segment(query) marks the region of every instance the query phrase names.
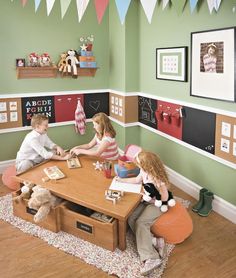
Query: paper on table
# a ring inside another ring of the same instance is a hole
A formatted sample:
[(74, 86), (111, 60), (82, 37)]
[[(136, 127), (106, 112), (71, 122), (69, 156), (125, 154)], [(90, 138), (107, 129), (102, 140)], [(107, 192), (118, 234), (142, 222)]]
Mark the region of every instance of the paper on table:
[(116, 178), (113, 178), (112, 182), (109, 189), (112, 190), (117, 190), (127, 192), (138, 193), (142, 192), (141, 191), (142, 184), (133, 184), (129, 183), (125, 182), (127, 183), (117, 181)]

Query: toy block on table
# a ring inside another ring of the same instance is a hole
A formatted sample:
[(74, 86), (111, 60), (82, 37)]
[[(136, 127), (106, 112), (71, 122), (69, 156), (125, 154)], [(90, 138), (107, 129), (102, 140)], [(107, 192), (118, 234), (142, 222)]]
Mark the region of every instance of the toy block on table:
[(117, 201), (121, 199), (121, 197), (125, 196), (124, 195), (124, 192), (123, 191), (119, 191), (105, 190), (105, 198), (108, 200), (112, 201), (114, 205), (115, 204), (116, 204)]
[(47, 175), (49, 179), (54, 180), (60, 179), (65, 177), (64, 173), (56, 166), (50, 166), (52, 167), (48, 167), (44, 169), (45, 174)]
[(73, 169), (82, 167), (81, 166), (81, 164), (78, 158), (79, 157), (73, 157), (67, 160), (67, 162), (68, 168)]

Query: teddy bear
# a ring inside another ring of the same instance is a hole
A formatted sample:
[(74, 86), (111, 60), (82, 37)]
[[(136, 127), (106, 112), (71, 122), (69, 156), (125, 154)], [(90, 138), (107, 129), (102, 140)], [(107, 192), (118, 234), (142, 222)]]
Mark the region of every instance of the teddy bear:
[(161, 201), (161, 196), (159, 192), (156, 188), (152, 183), (145, 183), (143, 187), (144, 189), (143, 200), (147, 202), (150, 202), (151, 200), (155, 200), (154, 203), (155, 206), (159, 207), (162, 212), (164, 212), (168, 211), (168, 206), (171, 207), (175, 206), (176, 202), (173, 197), (173, 196), (172, 192), (168, 191), (168, 200), (166, 201)]
[(68, 54), (66, 58), (66, 61), (68, 65), (67, 66), (67, 71), (68, 73), (72, 73), (72, 76), (77, 77), (77, 66), (75, 65), (79, 64), (79, 62), (77, 58), (76, 59), (77, 53), (75, 50), (71, 49), (69, 50), (68, 50), (67, 54)]
[(50, 209), (60, 204), (62, 200), (62, 199), (59, 198), (51, 194), (49, 190), (38, 185), (37, 185), (33, 187), (33, 193), (32, 193), (28, 203), (29, 208), (36, 210), (37, 210), (37, 212), (34, 216), (34, 223), (38, 223), (42, 221), (46, 218), (50, 211)]
[(60, 60), (58, 64), (58, 68), (59, 72), (66, 73), (68, 64), (66, 59), (67, 55), (66, 53), (63, 53), (59, 56), (61, 57)]
[(36, 67), (39, 66), (39, 56), (38, 54), (34, 52), (35, 53), (30, 53), (28, 57), (29, 61), (28, 66), (32, 67)]
[(23, 184), (24, 184), (21, 188), (21, 194), (13, 198), (13, 202), (14, 200), (17, 204), (18, 203), (22, 200), (29, 199), (33, 191), (32, 189), (36, 185), (28, 181), (24, 181)]

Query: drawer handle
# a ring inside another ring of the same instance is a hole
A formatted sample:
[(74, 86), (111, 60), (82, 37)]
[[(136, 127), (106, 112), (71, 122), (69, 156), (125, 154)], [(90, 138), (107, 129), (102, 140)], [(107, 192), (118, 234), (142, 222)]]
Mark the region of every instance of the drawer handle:
[(76, 228), (77, 228), (91, 234), (93, 234), (93, 227), (90, 225), (77, 221), (76, 222)]
[(29, 208), (30, 207), (26, 207), (26, 211), (28, 214), (35, 215), (37, 212), (37, 210)]

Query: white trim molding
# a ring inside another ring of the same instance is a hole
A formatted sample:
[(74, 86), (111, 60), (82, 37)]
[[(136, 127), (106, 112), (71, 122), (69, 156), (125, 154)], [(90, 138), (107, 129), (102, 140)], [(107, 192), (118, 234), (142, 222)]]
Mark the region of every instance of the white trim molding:
[[(182, 190), (191, 196), (198, 200), (199, 196), (199, 192), (202, 187), (183, 176), (168, 167), (166, 167), (170, 181), (174, 185)], [(212, 204), (213, 206), (213, 210), (227, 219), (236, 224), (236, 206), (215, 195), (214, 194), (214, 199)]]

